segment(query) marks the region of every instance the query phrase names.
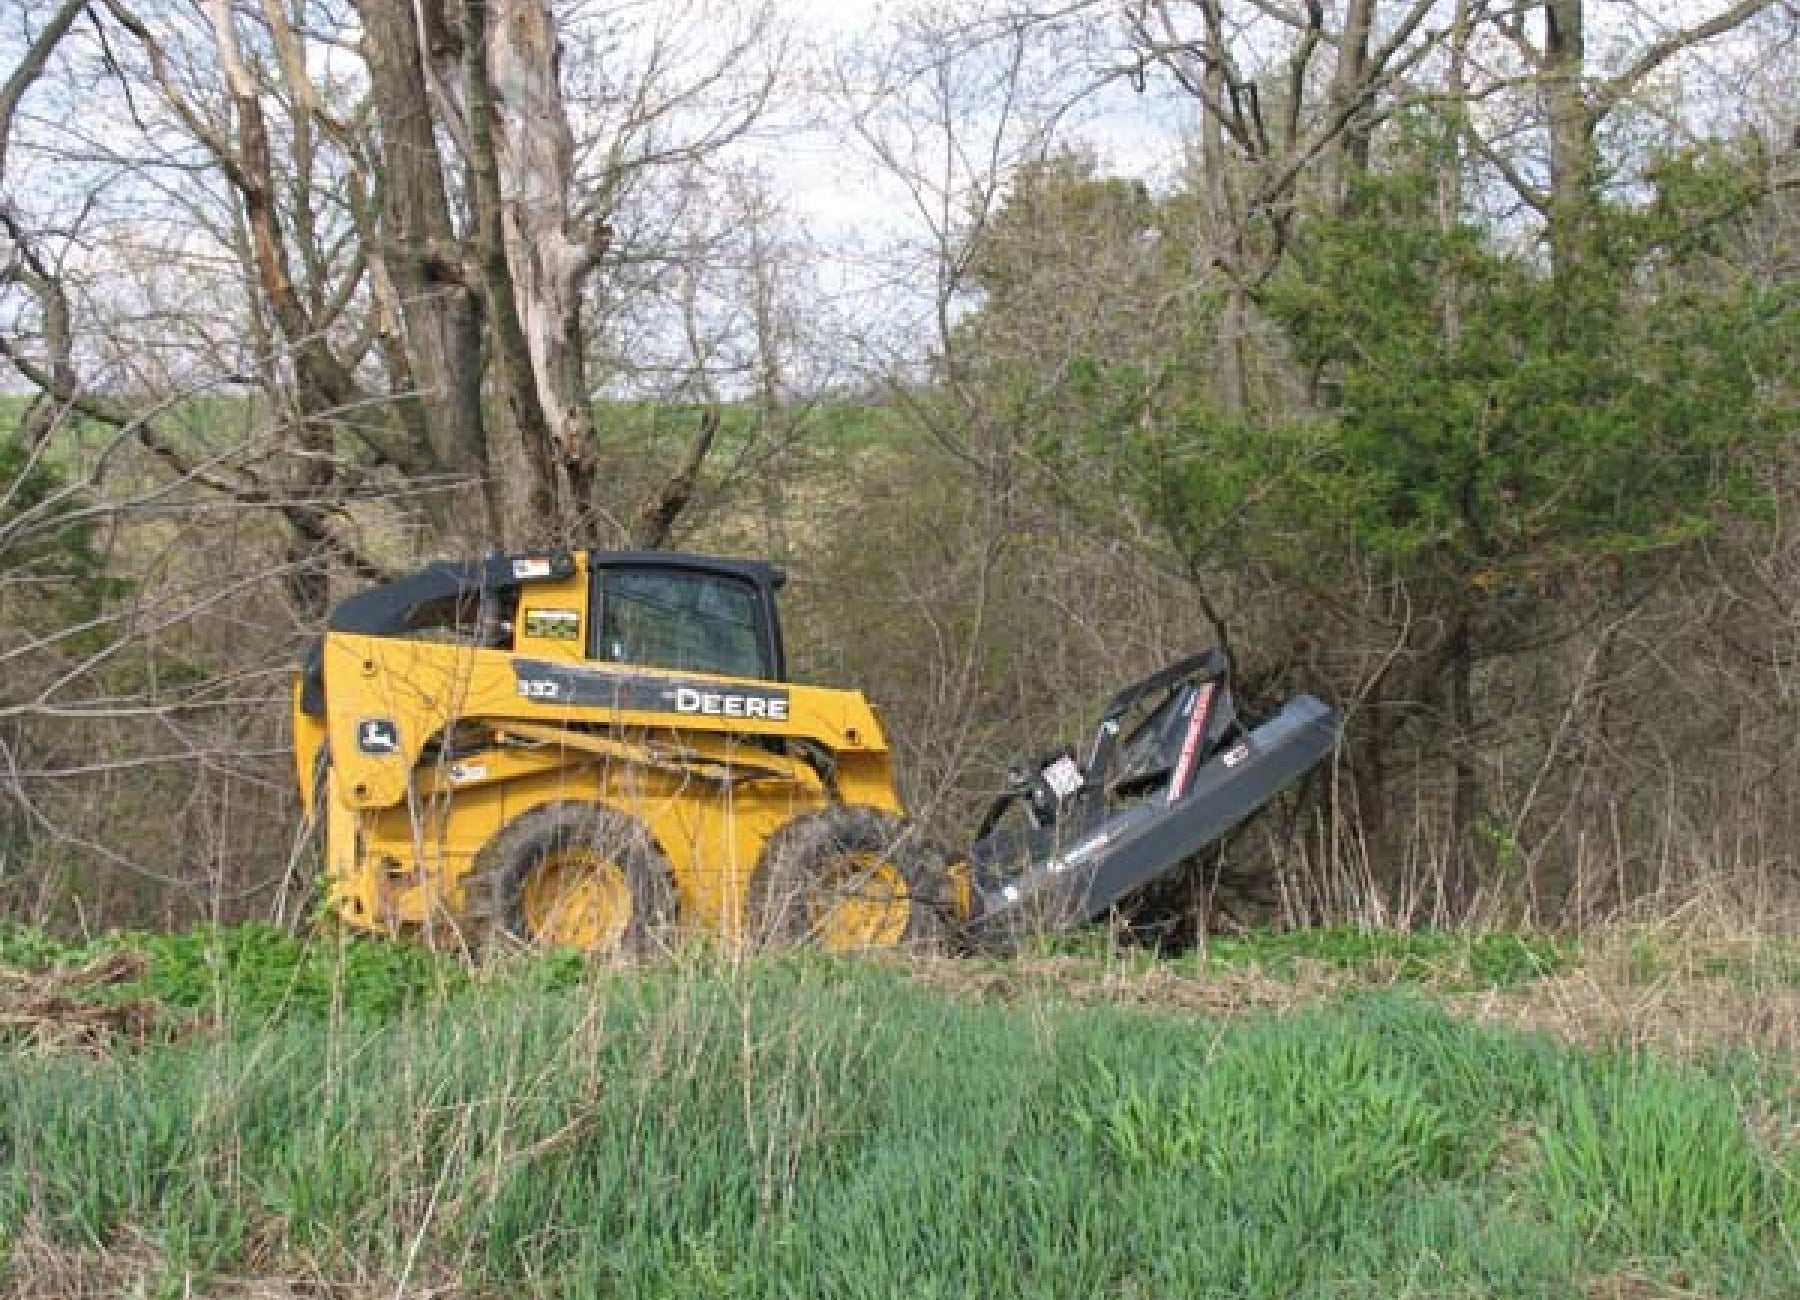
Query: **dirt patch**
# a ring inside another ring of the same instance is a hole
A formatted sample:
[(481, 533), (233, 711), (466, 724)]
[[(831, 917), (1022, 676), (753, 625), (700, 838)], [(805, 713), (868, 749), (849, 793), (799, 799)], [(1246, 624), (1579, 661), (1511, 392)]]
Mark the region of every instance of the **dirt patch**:
[(0, 1293), (21, 1300), (109, 1300), (121, 1296), (164, 1294), (237, 1300), (440, 1300), (472, 1294), (443, 1269), (431, 1268), (404, 1279), (377, 1276), (333, 1277), (332, 1272), (301, 1259), (288, 1268), (253, 1265), (257, 1272), (227, 1271), (212, 1275), (194, 1275), (171, 1265), (158, 1243), (143, 1233), (128, 1229), (104, 1249), (63, 1245), (32, 1221), (19, 1233), (6, 1266), (0, 1269)]
[(1688, 1057), (1723, 1047), (1746, 1047), (1771, 1055), (1800, 1057), (1800, 987), (1754, 988), (1724, 976), (1678, 973), (1648, 981), (1631, 979), (1607, 961), (1513, 985), (1477, 991), (1459, 991), (1428, 981), (1400, 980), (1376, 962), (1349, 969), (1306, 960), (1288, 963), (1276, 974), (1256, 966), (1182, 974), (1161, 965), (1134, 967), (1079, 957), (1050, 957), (991, 963), (948, 958), (916, 961), (906, 967), (913, 980), (954, 995), (990, 1002), (1058, 1002), (1075, 1005), (1135, 1006), (1213, 1016), (1281, 1012), (1326, 1001), (1352, 990), (1390, 986), (1410, 988), (1454, 1014), (1480, 1022), (1540, 1031), (1588, 1047), (1645, 1048)]
[(1673, 1280), (1663, 1281), (1636, 1272), (1626, 1271), (1592, 1279), (1582, 1290), (1586, 1300), (1708, 1300), (1712, 1293), (1688, 1289), (1685, 1278), (1677, 1273)]
[(121, 1041), (142, 1044), (162, 1025), (161, 1008), (152, 999), (109, 996), (109, 992), (143, 978), (148, 964), (140, 954), (116, 952), (84, 967), (34, 972), (0, 969), (0, 1039), (24, 1050), (80, 1050), (99, 1052)]
[(392, 1280), (335, 1281), (316, 1276), (246, 1279), (220, 1279), (212, 1289), (202, 1293), (226, 1300), (382, 1300), (442, 1300), (469, 1295), (458, 1283), (442, 1279), (416, 1278), (397, 1283)]
[(1747, 1046), (1774, 1054), (1800, 1054), (1800, 989), (1750, 990), (1723, 978), (1669, 979), (1642, 985), (1620, 984), (1585, 969), (1515, 988), (1441, 997), (1448, 1009), (1485, 1023), (1502, 1023), (1545, 1032), (1582, 1045), (1627, 1048), (1645, 1047), (1690, 1056), (1723, 1046)]
[(948, 959), (931, 960), (910, 966), (911, 977), (935, 989), (983, 1001), (1006, 1002), (1051, 1000), (1091, 1006), (1135, 1006), (1216, 1015), (1279, 1012), (1326, 1000), (1339, 991), (1342, 978), (1322, 964), (1301, 963), (1291, 974), (1278, 979), (1256, 968), (1191, 975), (1178, 974), (1163, 966), (1133, 969), (1073, 957), (1017, 959), (998, 966)]
[(150, 1241), (138, 1234), (123, 1234), (113, 1248), (104, 1251), (69, 1247), (56, 1243), (35, 1224), (27, 1222), (14, 1241), (4, 1268), (0, 1268), (0, 1289), (17, 1300), (84, 1300), (129, 1295), (144, 1288), (133, 1284), (162, 1275), (161, 1253)]

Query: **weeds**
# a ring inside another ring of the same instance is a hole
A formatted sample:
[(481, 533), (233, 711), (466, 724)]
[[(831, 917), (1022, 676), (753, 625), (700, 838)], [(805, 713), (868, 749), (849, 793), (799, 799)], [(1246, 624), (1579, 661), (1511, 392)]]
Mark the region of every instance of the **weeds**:
[(1572, 945), (1547, 935), (1344, 929), (1337, 928), (1211, 939), (1192, 959), (1197, 970), (1233, 969), (1251, 965), (1278, 972), (1292, 970), (1300, 963), (1311, 962), (1335, 969), (1357, 971), (1367, 980), (1459, 987), (1511, 987), (1565, 970), (1575, 955)]
[(720, 1296), (1539, 1296), (1569, 1294), (1588, 1276), (1688, 1277), (1719, 1295), (1778, 1298), (1800, 1288), (1785, 1236), (1794, 1223), (1795, 1158), (1757, 1135), (1793, 1102), (1764, 1068), (1740, 1060), (1708, 1070), (1583, 1051), (1450, 1017), (1412, 995), (1376, 989), (1278, 1015), (1227, 1021), (1038, 1000), (1003, 1006), (942, 995), (894, 969), (801, 956), (738, 966), (708, 956), (629, 977), (585, 973), (565, 960), (445, 977), (421, 954), (397, 969), (333, 943), (340, 970), (278, 944), (261, 961), (212, 935), (160, 949), (149, 976), (201, 1007), (221, 996), (198, 979), (242, 970), (251, 989), (218, 1032), (105, 1056), (0, 1056), (0, 1249), (17, 1290), (56, 1273), (55, 1257), (127, 1261), (134, 1286), (203, 1293), (219, 1279), (275, 1269), (325, 1280), (385, 1279), (385, 1295), (453, 1287), (467, 1294)]
[[(91, 968), (123, 957), (135, 963), (135, 978), (108, 981), (101, 993), (109, 1001), (150, 1000), (169, 1011), (205, 1013), (229, 1020), (305, 1017), (386, 1020), (405, 1008), (465, 992), (471, 979), (468, 964), (417, 945), (330, 933), (309, 940), (266, 925), (248, 924), (234, 927), (202, 927), (176, 934), (125, 933), (79, 943), (62, 942), (36, 931), (0, 928), (0, 968), (39, 973)], [(533, 962), (531, 978), (544, 988), (566, 985), (581, 974), (580, 960), (565, 953)]]
[(1782, 1232), (1800, 1223), (1800, 1196), (1793, 1173), (1757, 1147), (1745, 1126), (1736, 1097), (1720, 1082), (1680, 1075), (1644, 1057), (1630, 1056), (1574, 1063), (1559, 1074), (1529, 1186), (1549, 1212), (1587, 1238), (1636, 1257), (1673, 1258), (1699, 1253), (1727, 1259), (1755, 1247), (1780, 1248)]

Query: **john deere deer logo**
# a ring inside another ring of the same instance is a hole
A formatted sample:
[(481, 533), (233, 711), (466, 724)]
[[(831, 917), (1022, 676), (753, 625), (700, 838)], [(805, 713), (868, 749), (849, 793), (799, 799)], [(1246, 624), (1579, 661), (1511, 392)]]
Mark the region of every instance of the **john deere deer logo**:
[(373, 755), (389, 755), (399, 753), (400, 747), (397, 725), (392, 720), (377, 718), (359, 721), (357, 729), (357, 746), (362, 753)]

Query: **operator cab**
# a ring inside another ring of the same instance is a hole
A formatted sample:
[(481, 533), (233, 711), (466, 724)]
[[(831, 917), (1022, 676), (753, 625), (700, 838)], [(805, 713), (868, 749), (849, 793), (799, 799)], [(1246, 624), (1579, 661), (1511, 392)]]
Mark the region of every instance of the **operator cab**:
[(599, 661), (768, 681), (783, 681), (786, 675), (775, 595), (786, 579), (782, 571), (764, 563), (659, 552), (591, 552), (590, 557), (590, 618), (588, 658)]
[[(586, 553), (588, 578), (585, 656), (588, 660), (768, 681), (786, 681), (786, 666), (775, 598), (787, 577), (781, 569), (759, 561), (719, 558), (675, 552), (594, 550)], [(328, 631), (359, 635), (441, 641), (493, 649), (515, 649), (522, 634), (533, 636), (531, 602), (521, 598), (538, 584), (567, 584), (577, 575), (577, 557), (567, 552), (508, 555), (495, 553), (475, 562), (437, 562), (409, 575), (348, 597), (330, 612)], [(301, 669), (301, 710), (309, 716), (324, 717), (323, 637), (306, 651)], [(572, 637), (581, 615), (573, 608), (537, 611), (539, 635), (557, 636), (550, 619), (566, 619)], [(521, 604), (527, 605), (526, 628), (517, 627)]]

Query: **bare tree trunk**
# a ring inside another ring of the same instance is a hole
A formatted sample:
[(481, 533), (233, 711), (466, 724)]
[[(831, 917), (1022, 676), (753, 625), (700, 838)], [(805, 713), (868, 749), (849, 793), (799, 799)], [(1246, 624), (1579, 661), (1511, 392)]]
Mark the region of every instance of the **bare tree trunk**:
[[(588, 540), (596, 470), (596, 442), (585, 363), (581, 294), (610, 241), (610, 229), (579, 206), (574, 140), (562, 92), (554, 15), (547, 0), (420, 0), (408, 6), (357, 0), (386, 162), (382, 193), (391, 256), (374, 281), (395, 286), (408, 336), (406, 350), (442, 451), (492, 476), (503, 459), (481, 417), (481, 342), (487, 329), (495, 376), (530, 477), (523, 493), (527, 518), (515, 530), (502, 527), (498, 487), (489, 490), (490, 529), (569, 543)], [(467, 168), (464, 182), (473, 212), (468, 229), (455, 229), (441, 158), (440, 130), (454, 142)], [(442, 431), (432, 397), (447, 404)]]
[[(762, 437), (784, 440), (792, 435), (791, 422), (785, 418), (784, 336), (780, 293), (781, 267), (778, 253), (765, 227), (766, 209), (758, 204), (749, 223), (752, 234), (752, 312), (757, 362), (757, 417)], [(766, 554), (785, 559), (790, 549), (788, 524), (786, 476), (778, 473), (751, 474), (766, 536)]]
[(585, 279), (606, 249), (610, 231), (601, 222), (582, 230), (570, 206), (576, 189), (574, 140), (561, 92), (557, 43), (549, 6), (541, 0), (499, 0), (486, 40), (486, 69), (497, 114), (494, 147), (501, 198), (505, 249), (539, 401), (577, 517), (590, 507), (594, 472), (594, 440), (584, 362), (581, 297)]
[(1210, 238), (1221, 242), (1216, 261), (1225, 271), (1224, 301), (1220, 309), (1215, 353), (1219, 405), (1228, 415), (1241, 416), (1248, 406), (1247, 358), (1244, 343), (1248, 310), (1242, 279), (1245, 224), (1237, 205), (1231, 173), (1232, 159), (1226, 144), (1225, 125), (1221, 113), (1227, 90), (1226, 70), (1228, 54), (1222, 16), (1215, 2), (1206, 6), (1208, 54), (1205, 63), (1202, 115), (1202, 164), (1211, 225)]
[(1626, 69), (1590, 87), (1586, 81), (1586, 0), (1544, 0), (1545, 39), (1542, 55), (1542, 83), (1547, 109), (1550, 143), (1549, 239), (1556, 273), (1562, 277), (1579, 271), (1591, 252), (1601, 176), (1596, 134), (1600, 123), (1648, 77), (1683, 52), (1737, 28), (1770, 7), (1773, 0), (1742, 0), (1694, 26), (1673, 30), (1643, 50)]
[(475, 247), (490, 319), (494, 330), (497, 367), (506, 402), (533, 476), (527, 496), (531, 528), (549, 534), (533, 540), (569, 542), (574, 530), (574, 508), (559, 472), (557, 451), (538, 386), (507, 249), (505, 206), (494, 129), (502, 107), (494, 101), (486, 63), (487, 28), (485, 0), (465, 0), (463, 44), (465, 112), (476, 213)]
[(531, 528), (572, 543), (588, 533), (595, 469), (595, 439), (589, 409), (581, 313), (583, 284), (607, 246), (608, 230), (602, 222), (583, 229), (572, 204), (576, 188), (574, 139), (564, 104), (553, 15), (545, 0), (461, 0), (461, 33), (447, 14), (447, 0), (425, 0), (420, 31), (430, 71), (434, 69), (445, 123), (466, 152), (475, 211), (474, 251), (492, 329), (497, 374), (532, 477), (526, 494)]
[(1339, 35), (1337, 57), (1328, 97), (1328, 113), (1344, 125), (1333, 146), (1327, 172), (1328, 195), (1332, 207), (1341, 214), (1348, 212), (1354, 185), (1368, 170), (1374, 125), (1367, 114), (1359, 111), (1360, 102), (1369, 92), (1369, 48), (1376, 0), (1348, 0), (1343, 27)]
[(700, 425), (679, 469), (641, 509), (633, 532), (632, 543), (636, 548), (647, 550), (661, 549), (667, 545), (675, 522), (691, 501), (697, 486), (700, 471), (713, 445), (721, 424), (721, 410), (715, 405), (704, 410)]
[(0, 182), (4, 181), (7, 153), (11, 138), (13, 121), (23, 96), (44, 72), (54, 48), (67, 34), (86, 6), (88, 0), (63, 0), (45, 23), (0, 87)]
[(1563, 277), (1576, 272), (1584, 261), (1590, 236), (1598, 177), (1594, 135), (1595, 121), (1583, 83), (1585, 71), (1585, 0), (1548, 0), (1544, 7), (1545, 31), (1543, 89), (1547, 107), (1550, 149), (1550, 181), (1548, 231), (1555, 273)]
[(415, 389), (400, 396), (410, 424), (428, 444), (441, 470), (478, 474), (484, 479), (487, 534), (497, 542), (505, 535), (495, 499), (482, 404), (482, 311), (451, 213), (421, 49), (420, 33), (411, 6), (383, 0), (356, 0), (379, 145), (380, 240), (371, 257), (378, 262), (377, 280), (391, 285), (398, 300), (406, 366)]
[(1466, 917), (1477, 883), (1475, 834), (1481, 798), (1476, 758), (1477, 739), (1474, 694), (1475, 646), (1469, 610), (1459, 610), (1445, 650), (1449, 679), (1447, 687), (1453, 781), (1451, 805), (1451, 839), (1443, 869), (1442, 901), (1451, 920), (1459, 922)]

